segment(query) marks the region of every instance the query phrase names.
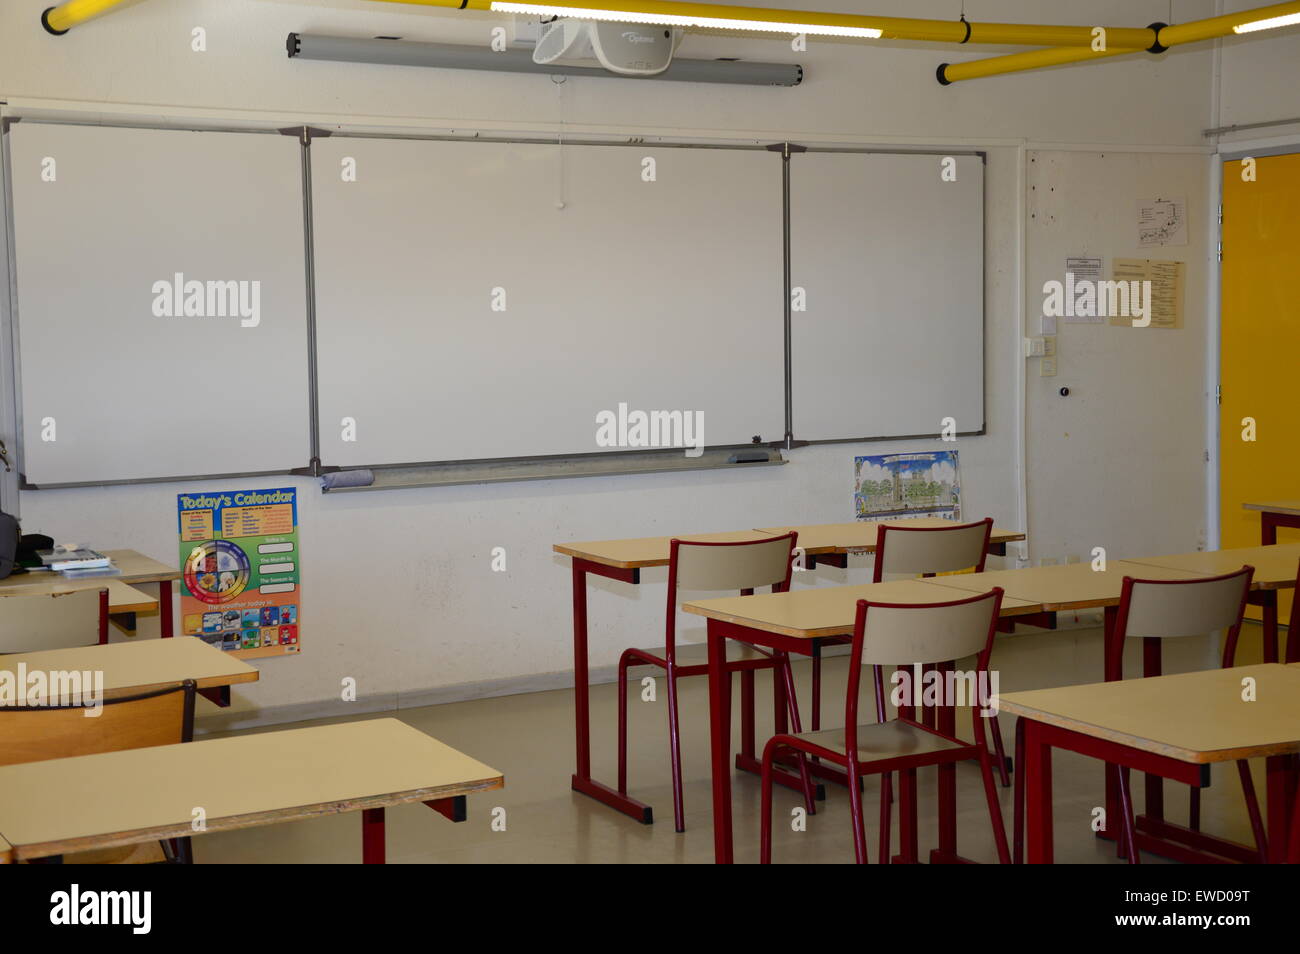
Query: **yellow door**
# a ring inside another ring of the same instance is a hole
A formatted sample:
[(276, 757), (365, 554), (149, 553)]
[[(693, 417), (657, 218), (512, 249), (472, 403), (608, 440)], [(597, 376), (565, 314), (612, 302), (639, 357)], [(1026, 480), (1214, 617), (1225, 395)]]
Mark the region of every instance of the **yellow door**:
[[(1300, 498), (1300, 435), (1294, 422), (1300, 410), (1300, 300), (1296, 290), (1300, 274), (1300, 153), (1255, 158), (1253, 168), (1239, 160), (1224, 162), (1221, 283), (1220, 374), (1220, 507), (1222, 548), (1260, 544), (1260, 514), (1243, 509), (1243, 503)], [(1278, 542), (1300, 542), (1300, 530), (1281, 528)], [(1251, 633), (1242, 661), (1253, 661), (1259, 645)], [(1285, 625), (1292, 601), (1285, 595), (1279, 608), (1280, 621)]]

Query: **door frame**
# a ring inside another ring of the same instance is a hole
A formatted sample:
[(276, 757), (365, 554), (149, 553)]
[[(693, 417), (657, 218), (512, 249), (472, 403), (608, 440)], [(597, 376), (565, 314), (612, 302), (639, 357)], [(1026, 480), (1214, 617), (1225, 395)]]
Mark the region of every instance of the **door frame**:
[(18, 410), (17, 365), (16, 352), (17, 332), (16, 309), (17, 296), (12, 205), (9, 141), (8, 131), (12, 122), (0, 102), (0, 440), (4, 441), (10, 466), (7, 471), (0, 464), (0, 510), (20, 518), (19, 478), (21, 447), (21, 432)]
[[(1220, 258), (1209, 271), (1210, 283), (1208, 294), (1211, 304), (1207, 333), (1206, 404), (1207, 461), (1206, 484), (1206, 549), (1213, 550), (1221, 547), (1221, 476), (1219, 390), (1222, 370), (1220, 345), (1222, 325), (1222, 262)], [(1220, 250), (1222, 241), (1223, 181), (1223, 167), (1225, 163), (1249, 157), (1262, 157), (1300, 153), (1300, 133), (1293, 139), (1280, 140), (1276, 138), (1259, 141), (1259, 148), (1252, 148), (1249, 141), (1220, 144), (1212, 158), (1214, 162), (1210, 177), (1211, 195), (1218, 201), (1213, 204), (1219, 213), (1210, 220), (1211, 248)]]

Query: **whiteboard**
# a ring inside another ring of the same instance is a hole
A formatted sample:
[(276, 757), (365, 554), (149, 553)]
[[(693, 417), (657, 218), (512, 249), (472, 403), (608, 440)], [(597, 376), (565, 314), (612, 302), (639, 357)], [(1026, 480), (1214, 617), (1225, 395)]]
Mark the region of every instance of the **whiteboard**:
[(326, 465), (367, 465), (573, 454), (633, 448), (597, 444), (597, 415), (604, 410), (702, 412), (707, 446), (779, 440), (784, 434), (781, 157), (757, 150), (431, 141), (329, 137), (311, 145), (321, 459)]
[[(944, 418), (953, 417), (961, 434), (984, 428), (983, 287), (983, 162), (981, 156), (811, 152), (793, 154), (790, 161), (792, 312), (791, 345), (793, 434), (799, 440), (832, 440), (939, 435)], [(951, 158), (956, 181), (942, 179), (944, 158)]]
[[(282, 471), (307, 464), (309, 432), (306, 309), (300, 147), (295, 139), (276, 135), (41, 124), (25, 121), (10, 126), (24, 475), (38, 485)], [(158, 282), (181, 286), (180, 317), (168, 317), (178, 299), (159, 290)]]

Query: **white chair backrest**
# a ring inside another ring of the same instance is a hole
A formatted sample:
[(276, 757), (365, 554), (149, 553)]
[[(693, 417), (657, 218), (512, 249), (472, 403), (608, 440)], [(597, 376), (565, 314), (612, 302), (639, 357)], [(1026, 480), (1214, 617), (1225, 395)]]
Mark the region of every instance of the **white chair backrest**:
[(917, 605), (903, 607), (867, 606), (861, 662), (865, 665), (905, 665), (943, 662), (965, 658), (983, 651), (987, 643), (997, 604), (996, 593), (990, 592), (972, 601), (948, 606)]
[(950, 528), (909, 528), (886, 525), (882, 551), (875, 558), (882, 561), (881, 574), (903, 574), (915, 576), (927, 573), (941, 573), (967, 569), (979, 565), (985, 550), (987, 533), (985, 521), (973, 524), (955, 525)]
[(86, 590), (58, 596), (38, 595), (0, 597), (0, 653), (28, 652), (90, 645), (98, 640), (99, 590)]
[(783, 536), (732, 545), (709, 545), (680, 541), (677, 554), (676, 583), (679, 589), (702, 590), (739, 590), (762, 587), (784, 582), (787, 578), (793, 549), (791, 537)]
[(1133, 580), (1125, 637), (1142, 638), (1146, 637), (1161, 638), (1203, 635), (1237, 625), (1241, 618), (1247, 585), (1247, 570), (1222, 579), (1168, 582)]

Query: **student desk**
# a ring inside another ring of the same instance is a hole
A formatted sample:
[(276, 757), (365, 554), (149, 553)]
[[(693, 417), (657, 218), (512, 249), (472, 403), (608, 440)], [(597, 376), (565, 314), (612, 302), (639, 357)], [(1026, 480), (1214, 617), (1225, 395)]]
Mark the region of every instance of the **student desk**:
[[(1065, 749), (1195, 786), (1209, 784), (1208, 764), (1253, 757), (1267, 757), (1270, 772), (1289, 776), (1294, 787), (1294, 754), (1300, 751), (1300, 668), (1263, 664), (1177, 675), (1002, 694), (999, 709), (1019, 716), (1018, 734), (1023, 726), (1026, 750), (1023, 768), (1027, 793), (1027, 860), (1031, 863), (1053, 862), (1051, 748)], [(1291, 801), (1277, 806), (1269, 799), (1269, 851), (1286, 848)], [(1242, 701), (1242, 678), (1257, 680), (1257, 701)], [(1148, 847), (1154, 833), (1138, 830), (1138, 848)], [(1152, 850), (1167, 853), (1163, 841)]]
[[(810, 570), (820, 563), (847, 568), (847, 556), (851, 554), (875, 553), (878, 529), (881, 524), (898, 525), (915, 528), (952, 525), (953, 521), (937, 518), (917, 518), (913, 519), (877, 521), (859, 521), (844, 523), (757, 528), (762, 532), (772, 536), (794, 531), (798, 533), (798, 546), (808, 558), (805, 565)], [(1006, 555), (1006, 543), (1027, 539), (1024, 533), (993, 527), (987, 552), (993, 555)]]
[[(1294, 587), (1300, 565), (1300, 544), (1285, 544), (1209, 551), (1199, 551), (1155, 557), (1144, 557), (1132, 561), (1140, 564), (1189, 570), (1199, 575), (1215, 575), (1229, 573), (1248, 563), (1255, 568), (1250, 603), (1262, 607), (1264, 662), (1279, 662), (1277, 590)], [(1300, 661), (1300, 636), (1288, 639), (1286, 662)]]
[[(1276, 588), (1294, 585), (1300, 544), (1286, 547), (1254, 548), (1201, 552), (1109, 562), (1105, 571), (1094, 571), (1089, 563), (1038, 567), (943, 578), (944, 585), (976, 591), (989, 586), (1002, 586), (1008, 595), (1043, 603), (1046, 610), (1057, 611), (1091, 608), (1105, 609), (1104, 632), (1110, 632), (1114, 625), (1124, 576), (1146, 579), (1183, 579), (1231, 572), (1248, 563), (1256, 568), (1250, 601), (1273, 606), (1273, 622), (1276, 626)], [(1176, 843), (1180, 840), (1217, 854), (1238, 852), (1241, 846), (1165, 821), (1160, 791), (1147, 786), (1145, 814), (1139, 817), (1139, 823), (1171, 838), (1159, 850), (1173, 857), (1188, 858), (1186, 846)], [(1118, 817), (1118, 790), (1114, 770), (1107, 770), (1107, 817)], [(1281, 798), (1281, 775), (1270, 775), (1270, 802)], [(1159, 674), (1158, 654), (1147, 662), (1154, 676)], [(1113, 829), (1098, 834), (1110, 840), (1115, 837)], [(1156, 851), (1153, 838), (1146, 845)], [(1106, 656), (1104, 664), (1108, 669), (1111, 660)]]
[[(671, 536), (654, 537), (553, 544), (553, 551), (571, 557), (574, 628), (574, 663), (576, 738), (576, 770), (571, 780), (571, 787), (647, 825), (653, 821), (652, 808), (592, 778), (590, 766), (590, 731), (587, 605), (587, 575), (599, 576), (635, 585), (640, 583), (640, 569), (669, 565)], [(872, 521), (680, 535), (678, 539), (702, 542), (731, 542), (763, 539), (795, 529), (799, 532), (797, 544), (809, 558), (809, 569), (819, 560), (845, 567), (848, 552), (874, 552), (877, 524)], [(1023, 539), (1025, 534), (995, 529), (988, 551), (1003, 554), (1006, 542)], [(936, 517), (898, 522), (913, 526), (946, 523)], [(756, 762), (743, 752), (737, 757), (740, 767), (756, 771)]]
[[(653, 822), (652, 808), (592, 778), (590, 764), (590, 734), (587, 606), (587, 575), (599, 576), (633, 584), (640, 584), (640, 568), (669, 565), (671, 537), (660, 537), (554, 544), (553, 551), (572, 557), (572, 590), (574, 625), (574, 680), (576, 731), (576, 770), (571, 779), (572, 789), (593, 798), (645, 824)], [(772, 535), (752, 530), (682, 536), (678, 539), (706, 542), (740, 541), (764, 539)]]
[[(707, 618), (715, 855), (718, 863), (733, 863), (730, 761), (730, 684), (723, 671), (727, 639), (799, 654), (810, 654), (816, 637), (852, 635), (858, 599), (911, 603), (937, 603), (966, 598), (970, 591), (949, 586), (947, 582), (960, 577), (945, 577), (933, 579), (895, 581), (848, 586), (811, 588), (783, 593), (713, 599), (683, 603), (683, 611)], [(916, 806), (914, 789), (900, 785), (900, 861), (916, 862)], [(931, 859), (955, 860), (955, 794), (950, 778), (940, 792), (940, 848)], [(1042, 605), (1008, 596), (1002, 601), (1001, 616), (1011, 618), (1042, 612)], [(997, 584), (990, 582), (983, 593)], [(970, 577), (977, 580), (990, 574)]]
[(948, 576), (937, 578), (944, 585), (972, 592), (986, 592), (993, 586), (1002, 586), (1007, 596), (1040, 604), (1047, 611), (1066, 611), (1079, 609), (1117, 607), (1120, 598), (1123, 577), (1128, 576), (1158, 579), (1184, 579), (1199, 575), (1193, 571), (1138, 564), (1132, 561), (1109, 561), (1105, 570), (1093, 570), (1090, 563), (1056, 565)]
[(466, 794), (504, 787), (503, 774), (395, 719), (386, 718), (26, 763), (0, 768), (0, 834), (12, 844), (15, 861), (194, 835), (195, 808), (204, 811), (204, 832), (242, 829), (337, 813), (362, 811), (363, 859), (368, 864), (385, 862), (384, 809), (389, 806), (421, 801), (455, 821), (464, 820)]
[(0, 656), (0, 671), (17, 672), (21, 664), (27, 671), (102, 672), (105, 697), (134, 694), (181, 684), (186, 680), (194, 680), (201, 693), (221, 705), (229, 705), (229, 687), (234, 684), (254, 682), (259, 679), (260, 671), (193, 636), (169, 640), (153, 639), (96, 646), (51, 650)]
[(1277, 544), (1277, 527), (1300, 528), (1300, 500), (1282, 500), (1257, 503), (1244, 503), (1243, 508), (1247, 510), (1259, 511), (1261, 515), (1261, 544), (1266, 545)]
[(156, 611), (158, 607), (158, 600), (144, 592), (114, 578), (103, 581), (108, 597), (108, 607), (111, 615), (120, 615), (141, 613), (148, 614)]
[[(34, 595), (51, 596), (87, 590), (112, 591), (111, 583), (127, 584), (156, 583), (158, 587), (158, 607), (160, 615), (160, 633), (165, 638), (173, 636), (173, 617), (171, 593), (171, 582), (181, 578), (180, 571), (131, 550), (103, 550), (121, 572), (114, 576), (89, 577), (70, 579), (51, 571), (35, 571), (11, 576), (0, 580), (0, 597)], [(101, 596), (100, 642), (107, 641), (107, 627), (110, 608), (108, 600)]]
[(12, 848), (4, 838), (0, 836), (0, 864), (7, 864), (12, 863)]
[[(152, 615), (158, 611), (158, 599), (115, 578), (107, 581), (107, 619), (127, 636), (135, 636), (137, 615)], [(101, 642), (107, 643), (107, 631), (101, 633)], [(101, 616), (105, 615), (103, 605), (101, 605)]]

